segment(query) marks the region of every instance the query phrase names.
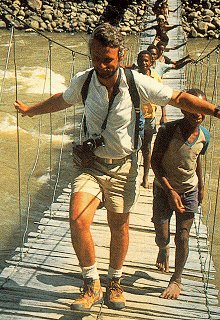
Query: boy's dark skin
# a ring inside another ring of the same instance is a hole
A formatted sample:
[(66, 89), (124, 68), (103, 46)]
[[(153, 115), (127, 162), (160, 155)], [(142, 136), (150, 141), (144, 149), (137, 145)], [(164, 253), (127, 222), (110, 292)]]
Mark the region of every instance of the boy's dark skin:
[[(171, 278), (169, 285), (162, 293), (160, 297), (167, 299), (177, 299), (181, 291), (181, 276), (188, 256), (189, 248), (188, 244), (189, 240), (189, 233), (194, 219), (194, 215), (192, 212), (192, 216), (187, 219), (181, 219), (180, 215), (176, 214), (176, 229), (175, 242), (176, 246), (175, 261), (175, 271)], [(160, 174), (162, 173), (161, 166), (163, 155), (162, 151), (160, 154), (160, 148), (153, 151), (152, 160), (152, 167), (156, 177), (167, 194), (170, 207), (182, 215), (186, 212), (179, 195), (173, 188), (166, 177)], [(199, 126), (205, 118), (205, 116), (201, 114), (191, 114), (184, 111), (184, 117), (180, 124), (180, 128), (185, 141), (192, 143), (197, 137), (199, 133)], [(156, 263), (158, 269), (163, 272), (169, 272), (169, 245), (159, 247), (159, 251)], [(165, 243), (169, 242), (169, 220), (162, 224), (155, 224), (155, 229), (156, 235), (160, 235), (160, 239)], [(198, 155), (196, 172), (198, 177), (198, 203), (201, 203), (203, 198), (204, 190), (200, 157)], [(205, 100), (205, 96), (200, 96), (201, 99)]]

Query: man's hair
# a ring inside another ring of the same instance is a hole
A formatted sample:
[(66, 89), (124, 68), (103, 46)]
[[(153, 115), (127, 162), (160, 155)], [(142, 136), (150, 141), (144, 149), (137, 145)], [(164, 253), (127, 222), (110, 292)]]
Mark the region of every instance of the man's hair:
[(198, 97), (200, 96), (204, 98), (206, 100), (207, 100), (206, 95), (203, 91), (197, 88), (191, 88), (185, 91), (190, 94)]
[(152, 60), (152, 56), (150, 51), (146, 50), (143, 50), (139, 52), (137, 57), (137, 61), (139, 61), (140, 60), (142, 55), (149, 55)]
[(97, 40), (98, 41), (104, 46), (112, 48), (118, 48), (119, 50), (119, 57), (123, 56), (125, 47), (125, 41), (124, 36), (123, 36), (118, 28), (108, 23), (103, 23), (95, 28), (92, 33), (89, 42), (89, 48), (91, 52), (91, 48), (93, 40)]

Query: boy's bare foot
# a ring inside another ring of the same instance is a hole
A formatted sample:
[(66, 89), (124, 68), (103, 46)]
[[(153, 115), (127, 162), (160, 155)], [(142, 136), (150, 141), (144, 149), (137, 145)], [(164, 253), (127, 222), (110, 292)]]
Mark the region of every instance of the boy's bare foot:
[(169, 272), (169, 246), (164, 247), (166, 248), (161, 248), (160, 247), (159, 252), (157, 257), (156, 266), (161, 272)]
[(181, 283), (175, 282), (177, 281), (173, 281), (169, 283), (168, 287), (164, 290), (160, 296), (161, 298), (168, 299), (178, 299), (179, 296), (181, 292), (182, 288), (182, 287)]

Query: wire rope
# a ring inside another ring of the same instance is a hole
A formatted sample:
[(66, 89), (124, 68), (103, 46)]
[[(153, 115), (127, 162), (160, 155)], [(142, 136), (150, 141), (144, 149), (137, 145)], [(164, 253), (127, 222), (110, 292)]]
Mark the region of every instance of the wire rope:
[[(64, 126), (62, 132), (62, 138), (60, 152), (58, 164), (58, 166), (56, 178), (55, 184), (53, 192), (52, 204), (55, 201), (56, 193), (59, 181), (61, 170), (61, 162), (63, 153), (64, 139), (65, 130), (67, 122), (67, 109), (65, 109), (64, 122)], [(74, 71), (75, 55), (72, 54), (72, 60), (73, 58), (72, 64), (70, 76), (70, 79), (72, 79), (73, 74), (74, 76)], [(74, 108), (74, 129), (75, 127), (75, 106)], [(52, 216), (51, 206), (50, 208), (50, 213)]]
[[(21, 172), (20, 153), (20, 138), (19, 119), (19, 113), (17, 109), (16, 116), (16, 125), (17, 145), (17, 166), (18, 186), (18, 203), (19, 223), (19, 231), (20, 237), (19, 235), (20, 249), (20, 260), (22, 257), (22, 250), (21, 252), (22, 244), (22, 218), (21, 199)], [(16, 53), (16, 47), (15, 30), (13, 25), (11, 29), (14, 49), (13, 61), (14, 65), (15, 85), (15, 99), (17, 102), (18, 98), (18, 85), (17, 72)]]
[[(34, 163), (28, 177), (27, 184), (27, 212), (26, 217), (25, 226), (23, 234), (22, 243), (22, 248), (24, 245), (26, 236), (28, 231), (30, 215), (31, 211), (31, 189), (30, 191), (31, 185), (31, 179), (36, 168), (39, 160), (40, 152), (41, 136), (42, 116), (40, 116), (38, 126), (38, 137), (37, 150), (35, 158)], [(42, 93), (42, 97), (44, 96), (46, 85), (47, 76), (49, 60), (50, 60), (50, 50), (48, 50), (47, 60), (46, 64), (46, 68), (44, 80), (44, 84)], [(23, 248), (22, 249), (22, 258), (24, 254)]]

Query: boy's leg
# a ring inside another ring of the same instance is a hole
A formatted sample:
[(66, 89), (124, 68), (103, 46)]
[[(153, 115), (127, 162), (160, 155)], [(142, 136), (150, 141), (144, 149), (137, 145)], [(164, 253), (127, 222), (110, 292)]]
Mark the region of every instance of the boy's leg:
[(159, 270), (163, 272), (169, 272), (169, 253), (170, 231), (170, 219), (172, 214), (172, 210), (170, 209), (168, 201), (167, 196), (162, 188), (154, 183), (153, 186), (153, 196), (154, 194), (153, 203), (153, 216), (152, 221), (154, 224), (156, 236), (155, 241), (158, 247), (159, 247), (159, 251), (156, 262), (156, 265)]
[(175, 259), (175, 270), (171, 278), (168, 286), (163, 292), (161, 295), (162, 298), (169, 299), (177, 299), (181, 292), (181, 279), (183, 270), (188, 257), (189, 249), (189, 234), (193, 221), (193, 214), (191, 214), (192, 217), (188, 219), (184, 220), (183, 220), (181, 215), (177, 213), (176, 218), (176, 229), (175, 242), (176, 246)]
[(169, 272), (169, 245), (170, 237), (169, 222), (168, 220), (164, 223), (159, 225), (155, 224), (155, 229), (156, 237), (155, 241), (159, 248), (159, 250), (156, 262), (156, 266), (160, 272)]

